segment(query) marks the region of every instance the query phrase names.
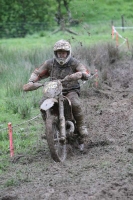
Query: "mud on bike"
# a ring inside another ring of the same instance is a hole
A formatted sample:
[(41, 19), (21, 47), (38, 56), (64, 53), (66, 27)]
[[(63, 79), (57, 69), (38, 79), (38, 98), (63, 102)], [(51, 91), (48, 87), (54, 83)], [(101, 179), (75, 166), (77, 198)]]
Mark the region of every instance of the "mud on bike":
[(67, 97), (62, 94), (62, 82), (65, 81), (79, 80), (83, 77), (81, 72), (78, 72), (71, 75), (66, 76), (63, 80), (55, 80), (47, 82), (44, 84), (42, 84), (43, 88), (44, 101), (42, 103), (40, 107), (40, 109), (43, 119), (45, 122), (45, 129), (46, 139), (50, 150), (51, 156), (55, 162), (62, 162), (66, 159), (67, 155), (67, 144), (73, 145), (75, 142), (80, 143), (80, 136), (77, 129), (75, 120), (74, 119), (72, 111), (72, 107), (71, 102)]

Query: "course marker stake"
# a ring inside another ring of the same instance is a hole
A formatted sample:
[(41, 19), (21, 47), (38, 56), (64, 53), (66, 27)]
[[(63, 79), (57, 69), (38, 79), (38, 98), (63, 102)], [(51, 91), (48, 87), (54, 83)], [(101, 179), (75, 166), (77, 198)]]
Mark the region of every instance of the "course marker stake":
[(13, 141), (13, 136), (12, 125), (9, 121), (8, 126), (8, 132), (9, 136), (10, 150), (10, 157), (13, 157), (14, 156), (14, 152)]

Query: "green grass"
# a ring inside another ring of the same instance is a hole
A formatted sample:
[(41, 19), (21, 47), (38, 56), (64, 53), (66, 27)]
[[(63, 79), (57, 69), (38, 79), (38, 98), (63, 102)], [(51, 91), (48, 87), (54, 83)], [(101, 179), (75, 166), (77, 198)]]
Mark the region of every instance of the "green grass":
[[(15, 117), (12, 114), (8, 113), (6, 117), (5, 115), (5, 121), (2, 123), (7, 126), (9, 119), (12, 123), (13, 131), (13, 138), (14, 154), (13, 158), (17, 157), (19, 155), (25, 155), (36, 154), (37, 150), (41, 147), (39, 146), (43, 146), (44, 141), (41, 140), (41, 136), (44, 132), (44, 125), (42, 122), (41, 116), (38, 116), (38, 118), (29, 121), (29, 119), (25, 120), (20, 120), (20, 119), (17, 114)], [(13, 159), (11, 158), (10, 157), (9, 142), (8, 129), (1, 131), (5, 126), (1, 127), (0, 134), (0, 174), (5, 172), (12, 163), (11, 161)], [(32, 113), (34, 117), (35, 116), (39, 114), (37, 113), (35, 113), (35, 111)], [(1, 119), (0, 122), (2, 122)], [(6, 124), (5, 122), (6, 120)]]
[[(114, 22), (121, 19), (121, 16), (124, 15), (125, 19), (125, 20), (130, 19), (133, 17), (132, 6), (133, 8), (133, 1), (131, 0), (91, 0), (93, 1), (85, 0), (73, 0), (72, 2), (71, 0), (71, 5), (70, 9), (72, 12), (73, 19), (74, 18), (90, 23), (89, 24), (114, 20)], [(126, 21), (125, 22), (126, 24)]]
[[(1, 39), (0, 42), (0, 47), (3, 48), (8, 48), (9, 50), (18, 51), (25, 51), (25, 55), (30, 49), (34, 52), (37, 50), (35, 49), (40, 49), (40, 53), (42, 51), (41, 55), (45, 50), (50, 49), (51, 53), (50, 54), (52, 53), (54, 43), (59, 40), (61, 39), (65, 39), (70, 41), (73, 47), (80, 43), (82, 43), (82, 45), (88, 45), (92, 46), (102, 41), (102, 42), (113, 41), (111, 36), (112, 30), (111, 24), (107, 24), (105, 27), (105, 24), (102, 28), (102, 24), (95, 26), (97, 25), (89, 26), (85, 24), (79, 27), (69, 28), (72, 30), (79, 35), (73, 35), (69, 33), (65, 32), (59, 32), (53, 35), (50, 31), (47, 37), (42, 37), (34, 38), (34, 36), (24, 38), (8, 39)], [(133, 30), (125, 30), (123, 33), (122, 30), (118, 30), (116, 29), (121, 36), (127, 38), (128, 38), (129, 42), (132, 43), (132, 32)], [(21, 56), (21, 54), (17, 56), (17, 58)], [(121, 38), (120, 41), (122, 41)], [(6, 64), (5, 68), (7, 66)]]

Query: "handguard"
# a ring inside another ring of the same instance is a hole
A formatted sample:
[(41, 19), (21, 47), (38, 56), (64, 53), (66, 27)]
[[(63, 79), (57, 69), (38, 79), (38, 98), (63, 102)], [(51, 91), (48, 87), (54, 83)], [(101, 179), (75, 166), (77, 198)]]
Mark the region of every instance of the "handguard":
[(30, 82), (28, 83), (23, 86), (23, 90), (26, 91), (30, 91), (35, 90), (44, 85), (41, 83), (35, 82), (37, 83)]
[(82, 80), (88, 80), (90, 76), (91, 75), (85, 72), (83, 72), (82, 75)]

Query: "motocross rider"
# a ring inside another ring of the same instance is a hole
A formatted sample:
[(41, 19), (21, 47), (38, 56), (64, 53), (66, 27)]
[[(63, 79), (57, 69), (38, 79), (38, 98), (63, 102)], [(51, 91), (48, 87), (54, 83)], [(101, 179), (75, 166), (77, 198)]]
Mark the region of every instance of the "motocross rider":
[[(82, 80), (88, 80), (89, 75), (90, 75), (88, 70), (86, 68), (80, 61), (76, 59), (71, 56), (71, 46), (69, 42), (63, 39), (56, 42), (53, 49), (54, 53), (54, 58), (45, 61), (39, 68), (35, 69), (33, 73), (32, 73), (28, 83), (23, 86), (23, 90), (26, 91), (30, 91), (39, 88), (39, 84), (37, 88), (34, 85), (34, 83), (44, 78), (46, 78), (50, 76), (51, 80), (59, 79), (63, 79), (68, 75), (74, 74), (74, 73), (78, 72), (82, 72)], [(89, 135), (88, 134), (87, 127), (86, 129), (84, 117), (80, 103), (80, 97), (79, 99), (80, 90), (80, 86), (77, 80), (75, 81), (76, 80), (68, 82), (63, 82), (63, 95), (67, 96), (70, 100), (72, 104), (72, 109), (74, 117), (75, 118), (77, 127), (79, 132), (82, 139), (81, 138), (80, 150), (82, 151), (84, 147), (84, 138)]]

